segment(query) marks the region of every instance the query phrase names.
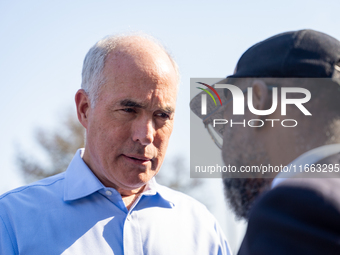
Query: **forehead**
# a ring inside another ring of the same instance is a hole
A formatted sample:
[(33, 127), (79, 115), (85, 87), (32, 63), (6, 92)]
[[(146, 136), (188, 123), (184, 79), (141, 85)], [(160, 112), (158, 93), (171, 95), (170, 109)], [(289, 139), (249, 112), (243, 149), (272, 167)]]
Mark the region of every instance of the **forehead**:
[(162, 74), (165, 78), (168, 74), (172, 78), (177, 78), (177, 74), (175, 70), (174, 65), (169, 56), (160, 46), (147, 40), (128, 40), (118, 45), (107, 57), (105, 61), (104, 72), (105, 77), (114, 75), (118, 77), (125, 74), (127, 72), (136, 76), (138, 75), (142, 78), (155, 78), (155, 75), (158, 80)]
[(147, 52), (138, 52), (138, 54), (132, 55), (125, 52), (121, 52), (109, 55), (105, 65), (103, 75), (104, 73), (105, 81), (100, 92), (100, 97), (106, 97), (110, 96), (111, 100), (123, 100), (128, 99), (145, 104), (151, 102), (155, 104), (166, 105), (174, 105), (176, 101), (177, 89), (177, 76), (172, 64), (169, 59), (168, 56), (161, 52)]
[(124, 104), (124, 102), (134, 102), (144, 107), (142, 108), (151, 108), (155, 107), (164, 108), (168, 108), (175, 109), (177, 92), (176, 88), (165, 84), (157, 85), (147, 83), (145, 84), (138, 82), (136, 83), (131, 83), (125, 84), (119, 83), (115, 84), (111, 83), (107, 83), (102, 90), (99, 97), (99, 101), (112, 105), (117, 105), (134, 106), (130, 105)]

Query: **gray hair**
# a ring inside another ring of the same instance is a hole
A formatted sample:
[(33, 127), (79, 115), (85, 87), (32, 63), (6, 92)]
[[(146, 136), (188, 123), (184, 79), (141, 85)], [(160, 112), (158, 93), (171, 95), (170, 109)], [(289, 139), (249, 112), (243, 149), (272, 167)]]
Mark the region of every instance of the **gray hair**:
[(98, 97), (101, 85), (105, 84), (105, 78), (103, 75), (103, 71), (105, 64), (106, 59), (108, 55), (116, 49), (118, 45), (122, 44), (123, 40), (128, 38), (145, 39), (153, 43), (161, 48), (168, 56), (175, 70), (177, 77), (177, 84), (179, 84), (180, 78), (178, 66), (174, 59), (161, 43), (160, 43), (154, 38), (149, 35), (143, 34), (138, 34), (134, 35), (114, 35), (108, 36), (97, 42), (88, 52), (85, 57), (83, 65), (82, 74), (82, 80), (81, 87), (88, 95), (90, 99), (92, 108), (94, 107)]

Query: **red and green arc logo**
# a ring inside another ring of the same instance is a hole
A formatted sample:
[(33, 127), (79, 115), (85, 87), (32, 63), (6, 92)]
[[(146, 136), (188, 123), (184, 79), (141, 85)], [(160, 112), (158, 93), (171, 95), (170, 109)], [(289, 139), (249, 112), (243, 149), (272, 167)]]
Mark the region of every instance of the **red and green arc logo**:
[[(217, 97), (222, 107), (222, 102), (220, 98), (220, 97), (215, 89), (211, 86), (207, 84), (200, 82), (196, 82), (198, 83), (205, 86), (210, 89), (210, 90), (214, 92), (214, 93)], [(215, 104), (216, 107), (217, 105), (216, 101), (215, 99), (211, 92), (210, 92), (206, 89), (199, 87), (197, 87), (197, 88), (206, 92), (213, 100)]]

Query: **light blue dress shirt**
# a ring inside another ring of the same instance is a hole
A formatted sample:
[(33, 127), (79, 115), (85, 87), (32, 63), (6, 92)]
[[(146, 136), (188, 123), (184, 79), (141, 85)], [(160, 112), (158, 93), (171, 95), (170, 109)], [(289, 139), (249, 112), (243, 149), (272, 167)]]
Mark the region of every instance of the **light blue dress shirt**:
[(146, 189), (129, 210), (125, 206), (120, 195), (115, 189), (104, 187), (81, 158), (82, 150), (78, 150), (66, 172), (56, 175), (6, 193), (0, 196), (0, 255), (20, 254), (25, 255), (51, 255), (56, 254), (71, 255), (94, 255), (111, 254), (140, 255), (144, 254), (161, 255), (165, 254), (178, 255), (205, 255), (230, 254), (227, 242), (217, 222), (204, 206), (195, 200), (179, 192), (174, 191), (158, 184), (153, 179), (148, 184)]

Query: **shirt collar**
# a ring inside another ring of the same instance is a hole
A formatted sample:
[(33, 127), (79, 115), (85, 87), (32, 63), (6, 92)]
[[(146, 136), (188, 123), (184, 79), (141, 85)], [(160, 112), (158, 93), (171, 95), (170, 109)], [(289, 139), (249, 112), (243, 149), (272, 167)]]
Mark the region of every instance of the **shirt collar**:
[[(309, 151), (308, 151), (297, 158), (289, 164), (287, 165), (289, 166), (291, 165), (296, 166), (309, 164), (313, 164), (321, 160), (322, 159), (340, 152), (340, 144), (329, 144), (331, 145), (326, 145), (318, 147)], [(290, 177), (294, 175), (294, 173), (288, 173), (280, 172), (274, 179), (271, 186), (273, 188), (280, 183)]]
[[(84, 149), (79, 149), (72, 160), (67, 169), (65, 175), (64, 201), (70, 201), (82, 198), (87, 196), (102, 189), (105, 189), (105, 187), (93, 173), (83, 160), (82, 156), (84, 152)], [(142, 194), (146, 196), (150, 196), (155, 195), (158, 193), (161, 197), (172, 205), (174, 205), (172, 197), (167, 188), (163, 186), (158, 184), (153, 177), (147, 184), (145, 189)]]
[(104, 186), (93, 173), (83, 160), (81, 156), (83, 155), (84, 149), (79, 149), (72, 160), (67, 169), (65, 175), (64, 200), (66, 201), (75, 200), (89, 195), (101, 189), (105, 188)]
[(151, 195), (155, 195), (158, 194), (172, 206), (174, 206), (174, 203), (173, 196), (169, 190), (169, 189), (157, 183), (155, 177), (148, 182), (146, 187), (142, 194), (147, 196)]

